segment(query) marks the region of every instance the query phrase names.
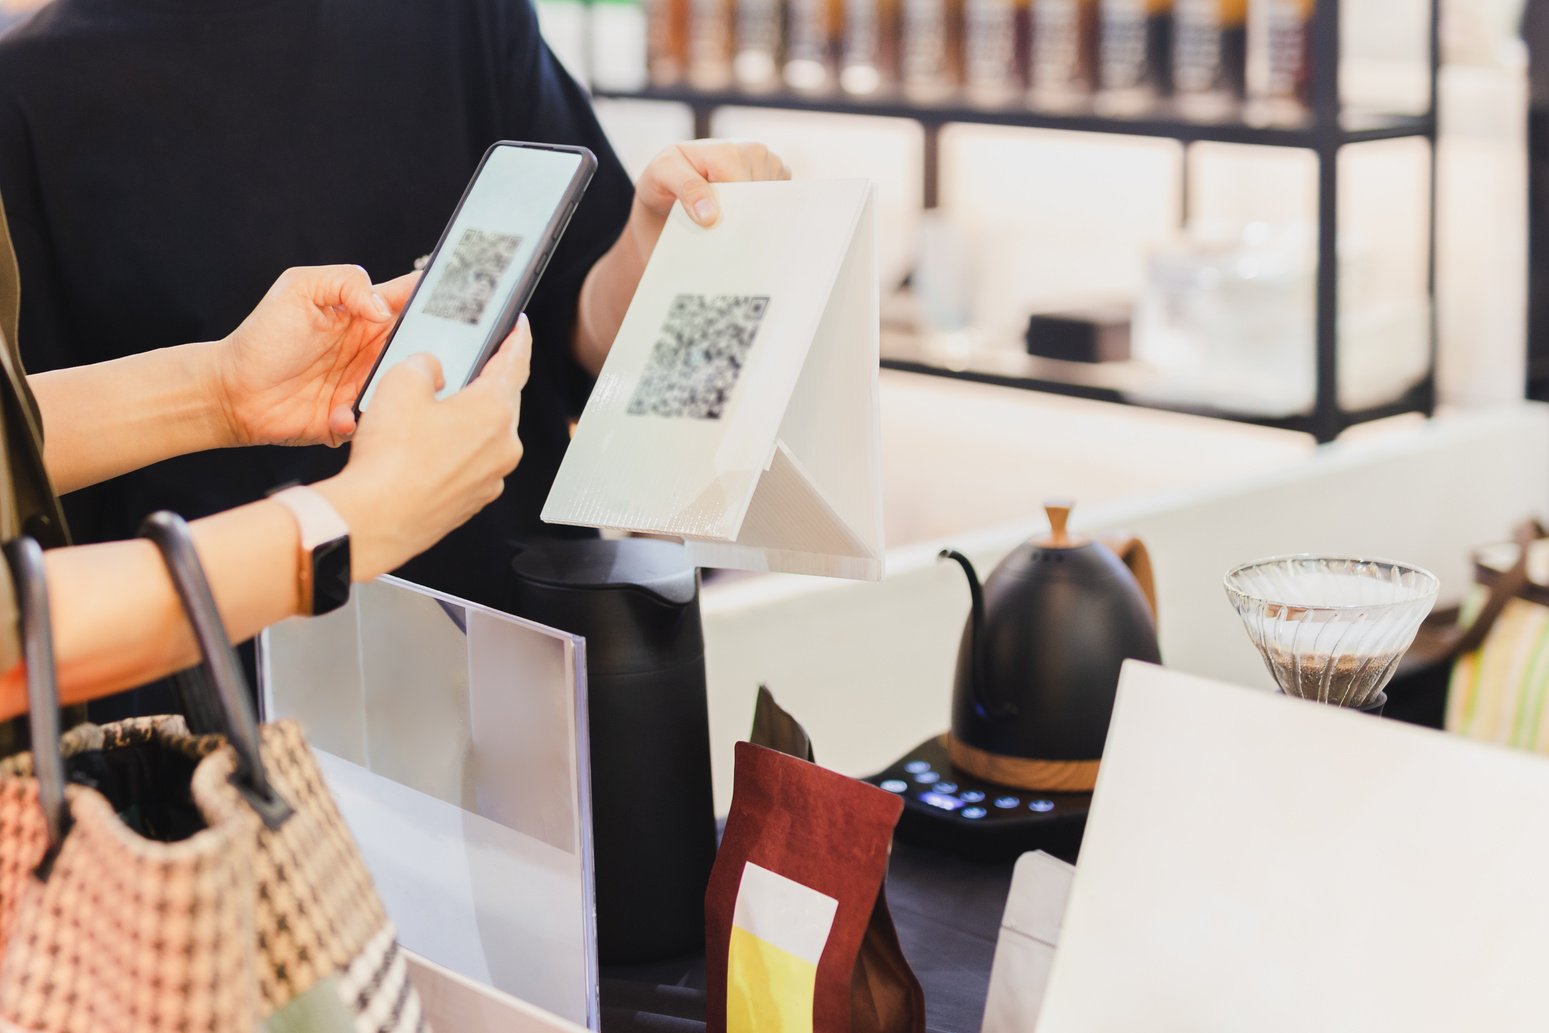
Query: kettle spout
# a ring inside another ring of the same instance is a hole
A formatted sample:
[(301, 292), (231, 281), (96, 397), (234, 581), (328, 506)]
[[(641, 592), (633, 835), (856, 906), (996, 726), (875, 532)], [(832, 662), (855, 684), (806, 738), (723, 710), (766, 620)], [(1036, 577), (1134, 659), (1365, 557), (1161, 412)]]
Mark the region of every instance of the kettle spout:
[(982, 585), (972, 562), (962, 553), (952, 549), (944, 549), (938, 555), (939, 560), (953, 559), (963, 570), (969, 582), (971, 597), (972, 617), (972, 638), (976, 654), (983, 625), (984, 615), (984, 603)]
[(971, 597), (970, 633), (969, 638), (970, 662), (973, 696), (980, 709), (988, 716), (1001, 716), (1014, 711), (1015, 707), (1008, 707), (988, 698), (989, 687), (985, 674), (984, 639), (985, 609), (983, 588), (974, 566), (966, 556), (956, 550), (944, 549), (938, 555), (938, 559), (951, 559), (963, 569), (968, 579)]

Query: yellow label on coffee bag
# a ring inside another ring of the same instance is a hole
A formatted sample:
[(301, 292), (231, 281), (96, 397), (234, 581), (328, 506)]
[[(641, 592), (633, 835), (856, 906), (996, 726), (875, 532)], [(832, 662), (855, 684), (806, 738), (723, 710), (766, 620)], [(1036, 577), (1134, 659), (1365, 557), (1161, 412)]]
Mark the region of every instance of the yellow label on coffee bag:
[(734, 910), (727, 970), (727, 1033), (812, 1033), (814, 996), (818, 963), (829, 936), (837, 908), (837, 900), (750, 862), (744, 868)]
[(783, 950), (737, 927), (732, 927), (728, 968), (728, 1033), (810, 1033), (813, 1029), (813, 1008), (817, 965)]

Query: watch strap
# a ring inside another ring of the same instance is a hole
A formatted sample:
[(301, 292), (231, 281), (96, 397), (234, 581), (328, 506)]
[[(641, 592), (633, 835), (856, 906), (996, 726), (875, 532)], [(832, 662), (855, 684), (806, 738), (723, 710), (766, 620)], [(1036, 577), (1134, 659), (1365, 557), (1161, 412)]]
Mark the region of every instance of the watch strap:
[[(350, 531), (348, 524), (322, 494), (310, 487), (297, 485), (277, 491), (269, 497), (284, 506), (295, 519), (300, 537), (299, 594), (302, 611), (308, 615), (317, 615), (337, 608), (348, 595), (349, 569), (334, 572), (337, 576), (330, 579), (330, 589), (320, 593), (317, 582), (319, 564), (327, 562), (323, 555), (337, 551), (327, 547), (348, 542)], [(348, 553), (346, 549), (336, 560), (348, 564)], [(333, 585), (341, 576), (343, 585)]]
[(349, 535), (350, 529), (347, 523), (321, 493), (308, 486), (296, 485), (277, 491), (270, 497), (290, 510), (296, 520), (300, 531), (302, 548), (309, 551), (320, 545)]

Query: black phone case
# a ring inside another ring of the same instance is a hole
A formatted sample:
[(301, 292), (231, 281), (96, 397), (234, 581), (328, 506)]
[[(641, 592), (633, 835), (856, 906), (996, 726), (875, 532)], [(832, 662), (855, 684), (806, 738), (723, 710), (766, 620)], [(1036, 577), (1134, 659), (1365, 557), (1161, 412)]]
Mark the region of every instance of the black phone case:
[[(433, 268), (441, 253), (469, 195), (483, 173), (488, 161), (498, 148), (511, 147), (578, 154), (583, 160), (543, 233), (543, 252), (529, 266), (508, 297), (465, 382), (455, 386), (460, 389), (477, 376), (516, 324), (531, 298), (597, 167), (595, 155), (586, 147), (499, 140), (487, 149), (458, 202), (424, 268), (425, 275)], [(353, 411), (358, 420), (361, 415), (361, 402), (378, 372), (400, 328), (403, 314), (409, 310), (425, 281), (423, 274), (405, 305), (354, 402)]]

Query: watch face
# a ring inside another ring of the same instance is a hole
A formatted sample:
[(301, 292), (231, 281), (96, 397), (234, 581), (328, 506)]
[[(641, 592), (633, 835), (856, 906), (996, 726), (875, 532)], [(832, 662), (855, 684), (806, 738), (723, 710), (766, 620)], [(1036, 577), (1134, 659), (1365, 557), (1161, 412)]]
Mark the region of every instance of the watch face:
[(318, 546), (312, 552), (313, 582), (313, 614), (323, 614), (339, 608), (349, 599), (351, 587), (350, 540), (347, 535)]

